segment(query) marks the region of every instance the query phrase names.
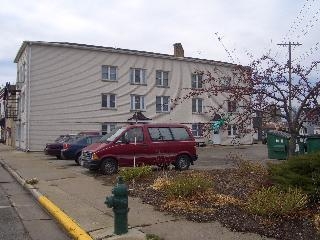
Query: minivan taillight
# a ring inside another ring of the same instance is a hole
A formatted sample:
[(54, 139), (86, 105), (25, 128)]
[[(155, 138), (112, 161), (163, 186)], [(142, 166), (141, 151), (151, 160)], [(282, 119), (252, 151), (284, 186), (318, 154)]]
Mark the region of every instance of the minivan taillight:
[(63, 145), (63, 149), (67, 149), (70, 148), (71, 145), (67, 143), (64, 143)]

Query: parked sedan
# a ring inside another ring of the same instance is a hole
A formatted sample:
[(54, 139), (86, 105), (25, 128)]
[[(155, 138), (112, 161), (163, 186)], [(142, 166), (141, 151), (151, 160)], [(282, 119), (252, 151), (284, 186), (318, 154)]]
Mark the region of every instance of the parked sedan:
[(79, 137), (78, 135), (61, 135), (53, 142), (55, 143), (47, 143), (44, 149), (44, 153), (47, 155), (55, 156), (57, 159), (61, 159), (61, 151), (63, 147), (63, 143), (67, 143), (70, 142)]
[(74, 140), (75, 141), (68, 142), (63, 144), (63, 148), (61, 151), (61, 158), (64, 159), (74, 159), (77, 164), (80, 165), (81, 153), (82, 149), (91, 144), (94, 143), (98, 142), (101, 139), (102, 135), (97, 135), (93, 136), (83, 136)]

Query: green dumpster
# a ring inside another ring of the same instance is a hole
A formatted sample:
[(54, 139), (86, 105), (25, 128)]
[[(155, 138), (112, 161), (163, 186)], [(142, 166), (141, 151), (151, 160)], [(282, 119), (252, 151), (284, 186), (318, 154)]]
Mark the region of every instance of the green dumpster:
[(308, 135), (306, 142), (307, 148), (307, 152), (310, 153), (320, 151), (320, 135), (310, 135), (309, 137)]
[(268, 158), (272, 159), (276, 159), (280, 160), (287, 159), (288, 155), (288, 149), (290, 137), (291, 137), (290, 134), (283, 132), (274, 130), (270, 130), (267, 134), (267, 140), (268, 154)]

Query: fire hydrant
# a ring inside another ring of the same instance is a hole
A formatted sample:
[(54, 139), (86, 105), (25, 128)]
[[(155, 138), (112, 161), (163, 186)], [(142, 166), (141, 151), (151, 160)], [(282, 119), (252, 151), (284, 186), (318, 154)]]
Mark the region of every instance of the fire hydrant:
[(115, 187), (113, 188), (112, 192), (113, 196), (111, 196), (107, 197), (105, 203), (109, 208), (113, 208), (114, 216), (114, 233), (118, 235), (124, 234), (128, 232), (128, 210), (129, 212), (128, 203), (128, 189), (126, 184), (124, 184), (123, 178), (119, 176), (117, 179), (117, 183)]

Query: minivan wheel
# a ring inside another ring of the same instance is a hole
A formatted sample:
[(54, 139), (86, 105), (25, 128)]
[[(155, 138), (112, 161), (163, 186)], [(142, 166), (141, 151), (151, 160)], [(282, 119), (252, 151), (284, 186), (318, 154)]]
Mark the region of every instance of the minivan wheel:
[(104, 160), (103, 161), (100, 167), (101, 172), (106, 175), (111, 175), (117, 172), (118, 170), (118, 166), (117, 162), (113, 159), (112, 158), (108, 158)]
[(180, 171), (189, 169), (190, 164), (190, 160), (189, 156), (185, 155), (179, 155), (174, 165), (177, 170), (181, 170)]

